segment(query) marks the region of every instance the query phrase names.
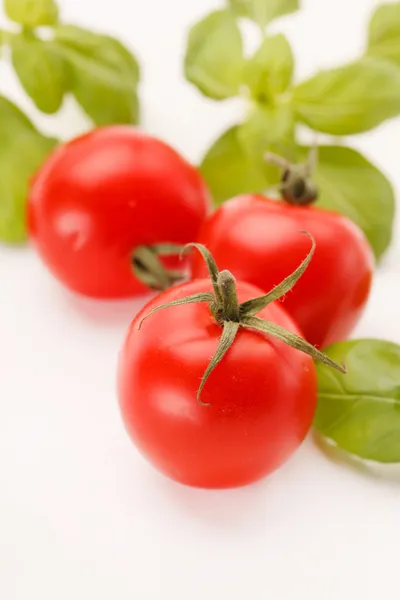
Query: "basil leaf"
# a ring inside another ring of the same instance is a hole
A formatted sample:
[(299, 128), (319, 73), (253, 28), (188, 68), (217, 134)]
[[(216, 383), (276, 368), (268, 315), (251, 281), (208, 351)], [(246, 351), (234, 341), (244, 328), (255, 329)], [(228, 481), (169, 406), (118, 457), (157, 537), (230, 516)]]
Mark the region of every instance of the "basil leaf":
[(35, 104), (42, 112), (50, 114), (57, 112), (61, 106), (64, 95), (68, 88), (69, 82), (67, 67), (64, 60), (53, 43), (40, 40), (32, 35), (22, 34), (11, 38), (11, 51), (12, 63), (23, 87)]
[(54, 0), (4, 0), (4, 9), (8, 18), (26, 27), (31, 28), (42, 26), (55, 24), (58, 20), (58, 7)]
[(368, 55), (392, 61), (400, 65), (400, 3), (384, 4), (378, 7), (372, 17), (369, 27), (368, 47), (367, 50)]
[(244, 77), (245, 82), (250, 89), (252, 95), (257, 101), (264, 102), (275, 96), (284, 92), (288, 87), (292, 80), (294, 65), (294, 60), (292, 51), (288, 41), (281, 33), (277, 35), (265, 38), (261, 46), (251, 59), (248, 60), (245, 68)]
[(336, 344), (325, 350), (329, 357), (336, 362), (344, 362), (348, 372), (344, 375), (330, 369), (320, 363), (317, 364), (318, 384), (318, 405), (314, 423), (318, 431), (334, 442), (341, 448), (362, 458), (387, 463), (400, 462), (400, 347), (394, 343), (376, 340), (355, 340)]
[(91, 31), (72, 25), (64, 25), (55, 28), (55, 38), (62, 47), (68, 48), (89, 58), (96, 59), (110, 68), (114, 68), (119, 72), (130, 78), (132, 83), (137, 84), (140, 79), (140, 68), (136, 59), (128, 49), (118, 40), (110, 36), (91, 32)]
[(111, 123), (136, 123), (138, 119), (139, 106), (136, 91), (140, 75), (139, 65), (133, 55), (116, 39), (106, 35), (96, 34), (78, 27), (68, 25), (55, 28), (55, 43), (68, 65), (71, 73), (71, 89), (77, 101), (92, 120), (98, 125), (105, 125)]
[(267, 171), (261, 157), (256, 158), (247, 153), (241, 144), (238, 135), (238, 127), (236, 126), (227, 130), (211, 147), (203, 159), (200, 169), (217, 204), (221, 203), (225, 200), (242, 193), (251, 192), (260, 192), (267, 188), (269, 184), (266, 175)]
[[(318, 162), (313, 177), (319, 189), (319, 198), (316, 205), (342, 213), (351, 219), (363, 230), (371, 245), (377, 260), (388, 247), (392, 237), (395, 203), (394, 193), (390, 183), (384, 175), (358, 152), (347, 147), (337, 146), (320, 146), (319, 151)], [(306, 159), (309, 149), (303, 149), (302, 161)]]
[[(294, 122), (293, 113), (289, 105), (274, 106), (255, 105), (248, 116), (244, 123), (239, 126), (237, 133), (240, 143), (247, 153), (261, 159), (267, 151), (272, 151), (283, 156), (293, 155), (294, 143)], [(274, 169), (268, 176), (269, 181), (273, 177), (274, 183), (279, 181), (279, 175)], [(265, 169), (269, 165), (265, 162)]]
[(293, 96), (294, 107), (298, 118), (313, 129), (326, 133), (336, 135), (344, 135), (360, 133), (372, 129), (385, 120), (400, 114), (400, 71), (394, 64), (374, 58), (365, 58), (359, 61), (344, 67), (321, 72), (309, 80), (295, 88)]
[(229, 0), (230, 5), (237, 15), (249, 18), (258, 24), (263, 28), (271, 21), (281, 16), (295, 12), (300, 8), (299, 0)]
[(192, 27), (189, 33), (184, 65), (185, 77), (205, 95), (216, 100), (221, 100), (237, 95), (241, 83), (244, 63), (241, 33), (235, 19), (229, 11), (217, 11), (210, 14)]
[(54, 146), (57, 140), (44, 137), (34, 128), (32, 124), (18, 108), (4, 97), (0, 96), (0, 137), (1, 141), (0, 150), (0, 181), (2, 181), (0, 199), (0, 239), (7, 242), (20, 242), (26, 239), (25, 208), (29, 182), (31, 177)]

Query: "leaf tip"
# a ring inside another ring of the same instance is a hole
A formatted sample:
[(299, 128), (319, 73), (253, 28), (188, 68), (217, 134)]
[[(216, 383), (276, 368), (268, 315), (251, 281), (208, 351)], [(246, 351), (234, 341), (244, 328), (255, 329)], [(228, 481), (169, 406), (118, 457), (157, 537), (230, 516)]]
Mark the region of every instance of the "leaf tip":
[(210, 407), (213, 405), (210, 403), (206, 403), (201, 400), (201, 391), (203, 391), (199, 389), (199, 390), (196, 397), (197, 398), (197, 402), (200, 406), (205, 407)]

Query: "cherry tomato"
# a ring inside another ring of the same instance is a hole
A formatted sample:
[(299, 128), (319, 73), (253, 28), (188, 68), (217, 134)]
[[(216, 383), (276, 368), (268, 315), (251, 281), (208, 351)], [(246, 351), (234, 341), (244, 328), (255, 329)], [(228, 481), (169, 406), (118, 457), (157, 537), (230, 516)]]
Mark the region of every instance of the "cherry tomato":
[[(285, 308), (294, 319), (309, 342), (320, 348), (348, 337), (359, 319), (369, 296), (374, 264), (372, 252), (364, 235), (356, 225), (342, 215), (312, 206), (296, 206), (276, 201), (257, 195), (246, 195), (228, 201), (206, 220), (199, 235), (199, 241), (208, 247), (220, 267), (231, 270), (238, 278), (251, 283), (267, 292), (292, 272), (303, 256), (309, 243), (306, 237), (298, 235), (299, 230), (309, 231), (316, 240), (316, 250), (310, 265), (294, 289), (282, 300)], [(193, 278), (202, 278), (206, 271), (203, 263), (196, 255), (193, 260), (192, 271)]]
[[(132, 264), (137, 249), (147, 250), (158, 244), (185, 244), (195, 239), (208, 208), (208, 193), (198, 172), (168, 145), (136, 129), (126, 126), (111, 126), (94, 130), (63, 145), (54, 151), (33, 181), (28, 204), (29, 231), (43, 260), (55, 276), (68, 288), (84, 295), (101, 298), (125, 297), (143, 293), (147, 287), (134, 275)], [(176, 255), (168, 260), (167, 266), (174, 269), (180, 262)]]
[[(210, 406), (200, 405), (196, 400), (200, 382), (221, 337), (222, 326), (213, 319), (208, 304), (202, 302), (164, 308), (149, 316), (139, 329), (139, 322), (155, 307), (187, 296), (212, 291), (210, 280), (199, 280), (171, 288), (151, 301), (132, 322), (120, 355), (118, 381), (120, 405), (124, 422), (133, 441), (148, 460), (163, 473), (184, 484), (207, 488), (223, 488), (245, 485), (260, 479), (281, 465), (301, 444), (311, 425), (316, 405), (316, 374), (314, 364), (309, 356), (268, 335), (240, 327), (232, 344), (205, 383), (201, 399)], [(273, 322), (298, 335), (296, 324), (276, 302), (261, 310), (258, 316)], [(237, 288), (239, 303), (261, 295), (260, 289), (239, 281)]]

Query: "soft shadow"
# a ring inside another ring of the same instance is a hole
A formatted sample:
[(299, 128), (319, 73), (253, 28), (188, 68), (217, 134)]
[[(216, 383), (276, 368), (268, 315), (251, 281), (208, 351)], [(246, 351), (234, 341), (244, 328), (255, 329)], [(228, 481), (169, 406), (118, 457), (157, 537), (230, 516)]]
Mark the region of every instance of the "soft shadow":
[(147, 302), (152, 298), (154, 294), (149, 294), (134, 298), (119, 300), (101, 300), (91, 299), (71, 293), (70, 291), (63, 289), (57, 289), (58, 302), (64, 304), (64, 308), (85, 321), (100, 327), (110, 328), (122, 326), (128, 326), (131, 321)]
[(327, 457), (335, 463), (343, 467), (350, 469), (359, 475), (368, 478), (378, 479), (389, 484), (400, 484), (400, 463), (385, 464), (373, 461), (363, 460), (354, 455), (348, 453), (340, 448), (333, 442), (324, 437), (319, 433), (314, 431), (312, 437), (314, 442), (324, 453)]
[(384, 254), (379, 260), (377, 272), (378, 276), (382, 273), (383, 274), (394, 271), (399, 271), (400, 244), (395, 242)]
[(242, 487), (219, 490), (206, 489), (190, 487), (173, 481), (150, 468), (146, 478), (146, 486), (154, 488), (153, 493), (157, 495), (159, 499), (162, 495), (167, 502), (176, 508), (179, 513), (184, 512), (189, 517), (201, 522), (214, 530), (218, 529), (229, 530), (240, 528), (245, 524), (248, 529), (249, 520), (255, 519), (266, 510), (270, 490), (274, 483), (274, 473), (267, 477), (255, 483)]

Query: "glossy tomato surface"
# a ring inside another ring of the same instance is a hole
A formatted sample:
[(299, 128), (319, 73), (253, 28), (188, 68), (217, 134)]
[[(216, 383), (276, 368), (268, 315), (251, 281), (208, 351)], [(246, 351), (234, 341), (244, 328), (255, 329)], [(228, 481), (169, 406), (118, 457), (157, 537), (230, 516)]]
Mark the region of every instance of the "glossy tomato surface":
[[(161, 141), (128, 126), (112, 126), (96, 129), (61, 146), (51, 155), (33, 181), (28, 204), (29, 231), (43, 260), (58, 279), (71, 290), (93, 297), (112, 298), (136, 295), (144, 292), (145, 288), (132, 272), (132, 254), (137, 246), (164, 243), (184, 244), (194, 240), (208, 209), (208, 193), (198, 172), (173, 149)], [(170, 266), (178, 263), (178, 257)]]
[[(283, 300), (283, 305), (297, 323), (308, 341), (319, 347), (347, 338), (360, 318), (370, 292), (374, 263), (372, 252), (364, 235), (358, 227), (342, 215), (313, 207), (298, 207), (270, 200), (262, 196), (250, 195), (236, 198), (227, 202), (205, 221), (198, 240), (207, 246), (213, 255), (220, 269), (229, 269), (236, 277), (252, 283), (267, 292), (275, 286), (296, 269), (309, 250), (309, 239), (298, 232), (306, 231), (312, 234), (316, 242), (316, 251), (306, 272), (293, 289)], [(203, 262), (193, 255), (192, 278), (201, 278), (206, 274)]]
[[(195, 398), (202, 377), (217, 346), (222, 329), (212, 318), (207, 304), (201, 303), (166, 308), (152, 315), (137, 330), (141, 320), (154, 306), (192, 294), (212, 290), (208, 280), (200, 280), (172, 288), (152, 300), (132, 322), (120, 355), (118, 381), (120, 405), (124, 422), (133, 441), (148, 460), (163, 473), (184, 484), (208, 488), (223, 488), (245, 485), (262, 478), (281, 465), (301, 444), (311, 425), (316, 405), (316, 374), (313, 362), (308, 356), (271, 337), (252, 331), (240, 329), (231, 348), (209, 377), (202, 392), (201, 401), (212, 406), (201, 406)], [(293, 321), (279, 305), (273, 303), (257, 315), (273, 321), (293, 332), (298, 333)], [(260, 295), (260, 290), (246, 283), (238, 283), (238, 295), (240, 303)]]

